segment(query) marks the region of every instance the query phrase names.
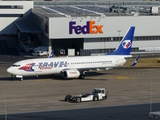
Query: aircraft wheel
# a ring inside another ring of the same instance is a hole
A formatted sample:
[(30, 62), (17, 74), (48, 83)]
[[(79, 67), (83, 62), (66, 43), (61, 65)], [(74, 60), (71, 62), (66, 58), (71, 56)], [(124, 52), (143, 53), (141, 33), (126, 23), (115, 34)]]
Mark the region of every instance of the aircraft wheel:
[(103, 98), (104, 100), (107, 99), (107, 96), (104, 96)]
[(20, 81), (23, 81), (23, 78), (20, 78)]
[(81, 74), (79, 77), (79, 79), (84, 79), (84, 74)]

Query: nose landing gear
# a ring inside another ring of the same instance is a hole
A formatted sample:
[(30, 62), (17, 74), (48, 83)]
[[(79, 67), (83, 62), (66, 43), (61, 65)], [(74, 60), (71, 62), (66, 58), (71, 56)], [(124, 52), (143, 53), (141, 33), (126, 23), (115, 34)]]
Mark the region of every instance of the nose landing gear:
[(19, 81), (23, 81), (23, 76), (17, 75), (15, 76), (21, 80)]

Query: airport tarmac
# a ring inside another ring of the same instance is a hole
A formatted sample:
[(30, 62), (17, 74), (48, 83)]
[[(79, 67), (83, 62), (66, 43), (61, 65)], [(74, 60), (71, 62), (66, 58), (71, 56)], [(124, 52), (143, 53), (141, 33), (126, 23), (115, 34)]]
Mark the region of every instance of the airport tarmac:
[[(132, 68), (113, 69), (106, 71), (92, 72), (86, 73), (85, 79), (63, 79), (63, 77), (59, 75), (42, 76), (36, 77), (37, 76), (29, 77), (24, 77), (24, 81), (20, 81), (15, 77), (12, 82), (10, 79), (10, 74), (6, 73), (6, 69), (16, 61), (23, 59), (27, 59), (20, 56), (16, 57), (12, 56), (4, 56), (0, 58), (0, 113), (3, 119), (5, 112), (6, 107), (7, 114), (22, 115), (18, 113), (24, 113), (24, 119), (27, 113), (46, 114), (52, 114), (50, 112), (56, 112), (59, 111), (66, 114), (69, 110), (72, 114), (74, 110), (78, 111), (84, 114), (86, 114), (81, 111), (87, 109), (89, 112), (93, 110), (92, 115), (98, 109), (103, 109), (107, 107), (109, 110), (112, 106), (115, 109), (120, 110), (121, 106), (132, 105), (146, 104), (147, 105), (143, 108), (147, 108), (147, 115), (149, 111), (149, 105), (151, 98), (151, 94), (152, 96), (152, 103), (160, 103), (160, 79), (159, 81), (160, 75), (160, 68), (138, 68), (140, 69), (135, 68), (131, 69)], [(76, 95), (86, 92), (92, 92), (93, 88), (97, 88), (102, 87), (107, 89), (108, 93), (108, 99), (104, 101), (92, 102), (73, 103), (65, 102), (64, 99), (67, 94)], [(151, 93), (151, 85), (152, 87), (152, 94)], [(137, 110), (133, 107), (135, 111)], [(120, 108), (117, 108), (118, 105)], [(139, 107), (136, 108), (139, 109)], [(76, 115), (79, 116), (79, 114)]]
[[(7, 67), (9, 67), (11, 63), (1, 63), (0, 68), (0, 113), (1, 115), (5, 114), (5, 107), (6, 105), (7, 114), (24, 113), (47, 111), (68, 110), (74, 109), (91, 108), (103, 107), (116, 106), (130, 105), (141, 104), (149, 104), (151, 97), (151, 84), (152, 86), (152, 102), (156, 103), (160, 102), (160, 84), (159, 80), (160, 76), (160, 68), (156, 68), (136, 69), (137, 68), (129, 69), (112, 69), (107, 71), (95, 72), (86, 73), (85, 79), (63, 79), (63, 77), (59, 75), (42, 76), (36, 77), (24, 77), (24, 81), (19, 81), (16, 77), (12, 82), (10, 79), (10, 75), (6, 71)], [(104, 101), (93, 102), (73, 103), (65, 102), (64, 99), (67, 94), (76, 95), (86, 92), (92, 92), (93, 88), (97, 88), (99, 87), (106, 88), (108, 92), (108, 99)], [(149, 112), (149, 106), (148, 109)]]

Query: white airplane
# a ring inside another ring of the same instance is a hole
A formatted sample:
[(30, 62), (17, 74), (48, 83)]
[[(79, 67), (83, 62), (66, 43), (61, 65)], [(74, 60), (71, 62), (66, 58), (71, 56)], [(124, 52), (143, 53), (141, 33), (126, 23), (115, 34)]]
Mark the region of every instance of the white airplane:
[(107, 54), (103, 56), (86, 56), (70, 57), (50, 58), (43, 58), (33, 59), (23, 60), (15, 63), (10, 67), (7, 70), (7, 72), (15, 76), (21, 80), (23, 80), (23, 77), (26, 76), (35, 76), (42, 75), (59, 74), (61, 73), (62, 74), (64, 78), (82, 78), (83, 80), (85, 72), (92, 70), (107, 70), (111, 68), (123, 66), (122, 65), (125, 63), (133, 56), (130, 54), (135, 27), (133, 26), (131, 26), (126, 34), (121, 41), (119, 45), (114, 51)]

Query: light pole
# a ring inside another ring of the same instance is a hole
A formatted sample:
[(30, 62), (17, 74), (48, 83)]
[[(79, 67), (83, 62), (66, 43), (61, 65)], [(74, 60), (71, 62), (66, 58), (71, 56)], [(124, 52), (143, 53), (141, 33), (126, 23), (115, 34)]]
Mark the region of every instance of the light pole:
[(119, 42), (120, 40), (120, 34), (121, 30), (117, 30), (118, 33), (119, 31)]

